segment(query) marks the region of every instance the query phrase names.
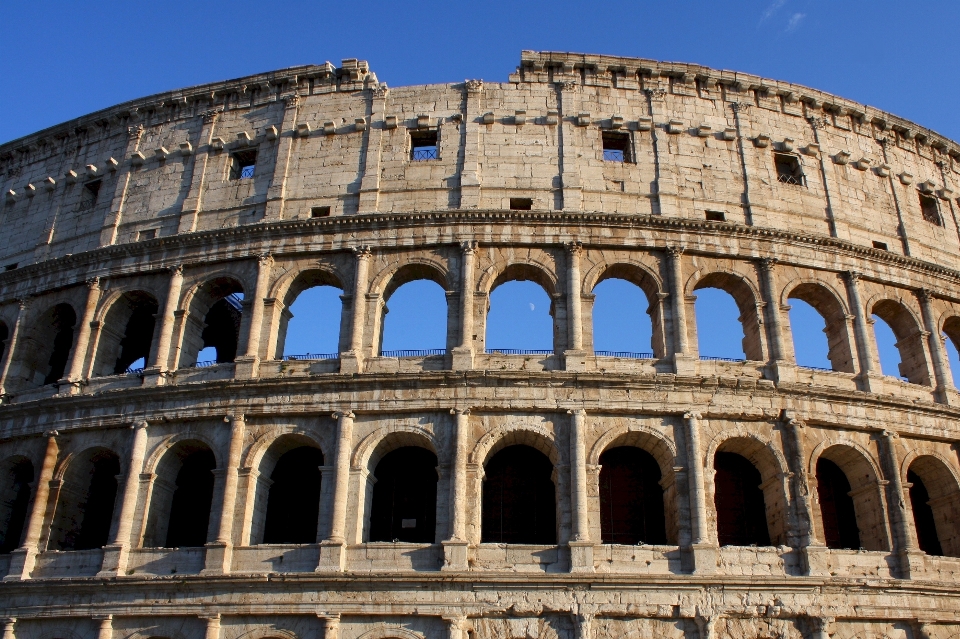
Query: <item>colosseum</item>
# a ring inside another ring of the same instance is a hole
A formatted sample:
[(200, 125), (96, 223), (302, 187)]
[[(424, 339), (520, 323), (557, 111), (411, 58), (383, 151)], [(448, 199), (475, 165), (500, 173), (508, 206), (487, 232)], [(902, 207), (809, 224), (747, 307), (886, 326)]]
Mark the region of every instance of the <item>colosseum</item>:
[[(0, 145), (0, 339), (0, 612), (4, 639), (949, 639), (960, 636), (960, 395), (953, 383), (948, 348), (960, 340), (960, 145), (910, 121), (821, 91), (746, 74), (644, 59), (527, 51), (508, 80), (387, 88), (362, 60), (293, 68), (136, 99)], [(388, 299), (400, 286), (420, 279), (438, 283), (447, 295), (445, 349), (392, 353), (381, 346)], [(552, 350), (527, 352), (485, 343), (492, 291), (514, 280), (537, 283), (551, 299)], [(646, 296), (652, 339), (648, 353), (595, 351), (592, 324), (596, 286), (608, 279), (626, 280)], [(340, 288), (338, 353), (286, 355), (284, 345), (295, 299), (318, 285)], [(696, 293), (709, 287), (730, 293), (739, 308), (745, 359), (723, 360), (698, 351)], [(790, 324), (790, 303), (810, 304), (824, 319), (830, 369), (798, 366)], [(874, 318), (892, 327), (901, 361), (898, 378), (882, 374)]]

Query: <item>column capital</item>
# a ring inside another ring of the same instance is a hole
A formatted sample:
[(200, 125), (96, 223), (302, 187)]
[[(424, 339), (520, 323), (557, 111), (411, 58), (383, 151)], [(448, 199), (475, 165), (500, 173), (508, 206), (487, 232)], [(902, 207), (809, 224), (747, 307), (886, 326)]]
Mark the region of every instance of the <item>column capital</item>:
[(30, 300), (28, 297), (17, 298), (18, 308), (21, 313), (29, 307)]
[(464, 254), (473, 254), (477, 249), (479, 244), (477, 240), (461, 240), (460, 243), (461, 249)]
[(469, 415), (472, 409), (468, 407), (463, 408), (450, 408), (450, 414), (463, 415)]
[(862, 278), (862, 274), (860, 272), (851, 270), (844, 272), (845, 277), (852, 283), (857, 282)]
[(271, 254), (267, 253), (263, 253), (258, 255), (257, 254), (258, 264), (262, 266), (268, 266), (273, 264), (273, 258)]
[(203, 619), (207, 621), (208, 625), (213, 624), (219, 624), (221, 620), (221, 614), (217, 612), (204, 612), (197, 615), (198, 619)]
[(102, 622), (100, 623), (107, 622), (112, 622), (113, 618), (113, 614), (104, 614), (100, 615), (92, 615), (91, 618), (92, 620)]
[(767, 256), (768, 257), (763, 257), (758, 260), (758, 263), (762, 269), (766, 270), (770, 270), (779, 262), (779, 258), (775, 257)]
[(358, 261), (359, 260), (366, 260), (372, 258), (372, 247), (365, 245), (360, 246), (352, 247), (352, 250)]
[(681, 245), (673, 245), (665, 247), (666, 252), (670, 257), (674, 258), (678, 258), (685, 252), (685, 247)]
[(702, 419), (702, 413), (693, 411), (683, 413), (683, 418), (689, 420), (693, 419), (694, 420), (698, 420)]
[(586, 417), (587, 411), (583, 408), (577, 408), (575, 409), (568, 409), (566, 414), (583, 417)]
[(583, 251), (583, 243), (579, 241), (570, 241), (565, 244), (565, 247), (568, 252), (573, 255), (580, 256)]
[(331, 417), (338, 420), (342, 418), (351, 419), (355, 419), (355, 413), (351, 410), (347, 410), (343, 411), (336, 411), (331, 414)]
[(55, 438), (59, 436), (59, 432), (57, 430), (53, 429), (51, 430), (45, 431), (44, 435), (48, 438)]
[(87, 279), (86, 282), (87, 287), (92, 291), (95, 290), (99, 290), (100, 286), (100, 276), (95, 276), (95, 277)]
[(131, 429), (138, 430), (146, 429), (148, 426), (148, 422), (145, 420), (137, 420), (139, 421), (132, 422), (130, 426)]
[(204, 124), (210, 124), (214, 123), (219, 116), (223, 110), (222, 108), (214, 108), (201, 112), (200, 115)]
[(178, 277), (182, 278), (183, 274), (184, 264), (178, 264), (167, 267), (172, 277)]
[(237, 422), (241, 423), (245, 422), (245, 415), (241, 413), (234, 414), (228, 414), (224, 416), (223, 421), (226, 423)]
[(932, 300), (941, 293), (932, 289), (926, 288), (921, 288), (916, 290), (916, 294), (918, 298), (922, 301), (927, 302), (934, 301)]

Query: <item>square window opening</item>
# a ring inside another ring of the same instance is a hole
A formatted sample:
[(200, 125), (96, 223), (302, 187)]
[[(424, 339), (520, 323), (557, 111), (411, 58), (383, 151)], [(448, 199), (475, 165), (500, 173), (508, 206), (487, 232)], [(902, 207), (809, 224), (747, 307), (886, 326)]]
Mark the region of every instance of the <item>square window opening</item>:
[(80, 210), (87, 210), (92, 208), (96, 205), (102, 183), (102, 181), (98, 179), (85, 183), (81, 193), (80, 206)]
[(884, 242), (877, 241), (873, 241), (872, 243), (874, 248), (882, 250), (889, 250), (888, 245)]
[(257, 150), (246, 150), (232, 153), (231, 179), (235, 180), (250, 179), (254, 177), (257, 157)]
[(435, 130), (416, 130), (410, 132), (411, 146), (411, 160), (415, 161), (438, 160), (438, 132)]
[(510, 210), (532, 210), (532, 198), (510, 198)]
[(138, 241), (150, 240), (156, 238), (157, 233), (157, 229), (147, 229), (139, 231), (138, 236)]
[(318, 206), (311, 208), (311, 217), (313, 218), (326, 217), (330, 215), (331, 211), (331, 206)]
[(630, 163), (633, 161), (631, 151), (630, 137), (629, 133), (613, 131), (603, 131), (602, 136), (603, 160), (609, 162)]
[(705, 212), (706, 220), (710, 221), (723, 222), (725, 221), (725, 213), (721, 211), (716, 211), (708, 210)]
[(942, 220), (939, 211), (939, 207), (935, 197), (919, 193), (919, 200), (923, 219), (928, 222), (942, 227)]
[(805, 180), (800, 163), (799, 158), (793, 155), (777, 153), (774, 157), (778, 181), (782, 183), (801, 186), (805, 186)]

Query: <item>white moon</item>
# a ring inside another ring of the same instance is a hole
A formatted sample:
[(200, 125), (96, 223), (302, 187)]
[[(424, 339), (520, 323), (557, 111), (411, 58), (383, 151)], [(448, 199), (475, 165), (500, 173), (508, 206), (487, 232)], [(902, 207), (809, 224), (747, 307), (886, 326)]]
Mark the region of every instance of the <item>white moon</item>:
[(535, 305), (533, 303), (529, 303), (530, 309), (532, 311), (536, 310), (535, 309)]

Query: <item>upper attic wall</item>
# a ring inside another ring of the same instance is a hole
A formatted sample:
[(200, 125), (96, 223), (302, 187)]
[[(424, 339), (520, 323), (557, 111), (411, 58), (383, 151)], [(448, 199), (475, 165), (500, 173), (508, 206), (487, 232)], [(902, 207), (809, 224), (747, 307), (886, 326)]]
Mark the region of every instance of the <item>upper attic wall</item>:
[[(938, 262), (945, 254), (960, 256), (956, 192), (960, 177), (960, 153), (955, 143), (903, 119), (823, 92), (745, 74), (631, 58), (524, 51), (517, 71), (504, 83), (465, 82), (387, 89), (363, 61), (300, 67), (153, 96), (119, 105), (0, 146), (0, 187), (6, 195), (0, 209), (5, 232), (0, 240), (0, 264), (25, 264), (108, 245), (226, 227), (308, 218), (328, 206), (332, 215), (510, 207), (511, 199), (530, 199), (532, 209), (582, 211), (704, 219), (706, 212), (723, 214), (727, 222), (828, 236)], [(612, 133), (630, 140), (629, 162), (604, 161), (603, 139)], [(790, 156), (802, 172), (801, 185), (783, 184), (776, 170), (775, 154)], [(414, 162), (410, 142), (420, 134), (436, 137), (436, 158)], [(238, 153), (256, 153), (256, 170), (251, 180), (232, 179)], [(922, 198), (934, 200), (938, 224), (924, 218)], [(90, 184), (97, 184), (98, 197), (90, 203)]]

